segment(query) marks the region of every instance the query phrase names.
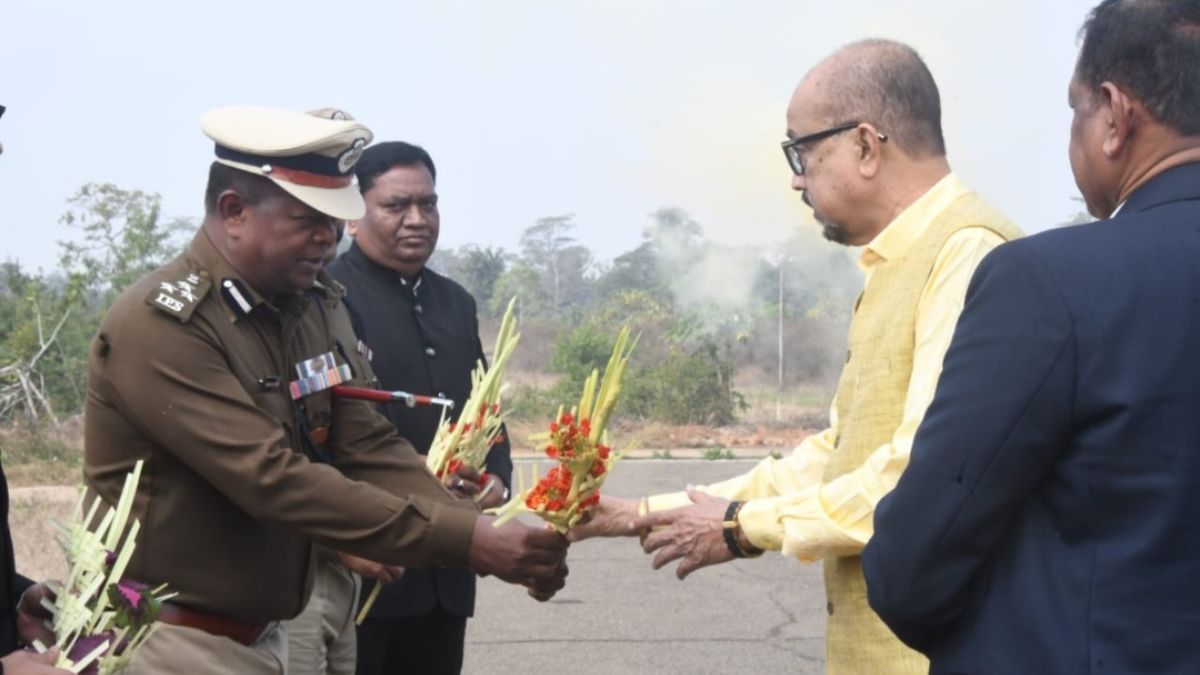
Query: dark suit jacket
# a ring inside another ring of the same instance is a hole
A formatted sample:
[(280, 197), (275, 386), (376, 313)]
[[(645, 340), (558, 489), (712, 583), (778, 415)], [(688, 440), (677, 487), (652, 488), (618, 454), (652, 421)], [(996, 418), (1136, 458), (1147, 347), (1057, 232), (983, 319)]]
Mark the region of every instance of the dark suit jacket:
[(933, 673), (1120, 673), (1200, 673), (1200, 476), (1200, 163), (1161, 173), (1133, 194), (1116, 217), (1096, 223), (1050, 231), (1001, 246), (985, 259), (974, 276), (933, 402), (916, 437), (909, 467), (875, 512), (875, 534), (862, 556), (871, 605), (904, 642), (930, 655)]
[(22, 594), (33, 582), (17, 574), (15, 568), (12, 540), (8, 525), (9, 499), (7, 481), (0, 467), (0, 514), (2, 529), (0, 533), (0, 595), (0, 656), (7, 655), (18, 648), (18, 635), (16, 621), (16, 605)]
[[(402, 285), (398, 274), (369, 260), (355, 244), (331, 265), (328, 272), (347, 288), (346, 300), (361, 330), (360, 338), (373, 350), (372, 365), (383, 389), (442, 396), (456, 401), (455, 418), (471, 392), (470, 372), (478, 359), (484, 358), (479, 335), (475, 300), (461, 285), (428, 269), (423, 271), (414, 297), (411, 286)], [(475, 573), (464, 567), (407, 570), (400, 581), (385, 587), (370, 616), (384, 618), (419, 616), (431, 612), (438, 604), (451, 614), (471, 617), (474, 607)], [(402, 436), (408, 439), (422, 455), (427, 453), (439, 422), (441, 407), (407, 407), (402, 404), (388, 404), (384, 411)], [(512, 465), (508, 440), (492, 448), (486, 469), (511, 486)], [(364, 584), (367, 593), (374, 584)]]

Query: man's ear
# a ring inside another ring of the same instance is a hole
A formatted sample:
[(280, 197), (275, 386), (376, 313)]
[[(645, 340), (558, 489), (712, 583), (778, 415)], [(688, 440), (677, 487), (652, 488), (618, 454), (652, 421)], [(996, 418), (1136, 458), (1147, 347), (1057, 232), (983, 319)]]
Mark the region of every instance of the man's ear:
[(856, 144), (860, 155), (859, 164), (860, 174), (865, 178), (873, 178), (879, 171), (883, 150), (882, 146), (886, 137), (871, 125), (864, 123), (854, 130)]
[(1099, 113), (1107, 127), (1102, 147), (1105, 156), (1111, 159), (1119, 157), (1124, 150), (1139, 121), (1138, 115), (1145, 112), (1138, 101), (1130, 96), (1113, 83), (1105, 81), (1101, 84), (1098, 94)]
[(246, 223), (248, 205), (242, 196), (234, 190), (228, 188), (217, 197), (217, 214), (229, 237), (237, 239), (242, 236)]

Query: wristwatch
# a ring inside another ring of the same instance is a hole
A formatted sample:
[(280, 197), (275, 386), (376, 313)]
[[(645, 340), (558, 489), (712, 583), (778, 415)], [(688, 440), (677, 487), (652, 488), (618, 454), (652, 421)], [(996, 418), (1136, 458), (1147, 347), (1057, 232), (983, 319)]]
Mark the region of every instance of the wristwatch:
[(733, 501), (729, 505), (726, 511), (722, 525), (724, 542), (734, 558), (751, 558), (761, 556), (764, 551), (750, 544), (748, 539), (745, 548), (738, 540), (738, 534), (741, 528), (738, 519), (738, 515), (745, 502)]

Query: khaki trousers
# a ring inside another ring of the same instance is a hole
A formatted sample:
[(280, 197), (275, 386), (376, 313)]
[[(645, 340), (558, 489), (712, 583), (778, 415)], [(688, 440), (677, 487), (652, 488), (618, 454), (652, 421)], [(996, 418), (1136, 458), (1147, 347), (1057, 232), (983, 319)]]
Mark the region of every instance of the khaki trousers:
[(309, 602), (300, 615), (284, 623), (288, 640), (287, 675), (355, 675), (357, 645), (354, 619), (360, 587), (360, 579), (334, 560), (323, 555), (318, 558), (313, 590)]
[(245, 646), (228, 638), (215, 636), (200, 630), (161, 623), (152, 637), (141, 646), (133, 660), (121, 675), (227, 675), (234, 673), (241, 675), (286, 675), (287, 640), (283, 629), (278, 625), (269, 628), (254, 645)]

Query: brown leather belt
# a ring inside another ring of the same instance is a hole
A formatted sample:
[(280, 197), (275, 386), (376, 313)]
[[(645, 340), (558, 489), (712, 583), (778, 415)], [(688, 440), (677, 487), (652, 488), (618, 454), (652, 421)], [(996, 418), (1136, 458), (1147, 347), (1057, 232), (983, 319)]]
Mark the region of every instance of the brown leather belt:
[(215, 635), (229, 638), (248, 647), (257, 641), (268, 627), (266, 623), (250, 623), (188, 608), (169, 603), (163, 603), (156, 619), (164, 623), (196, 629)]

